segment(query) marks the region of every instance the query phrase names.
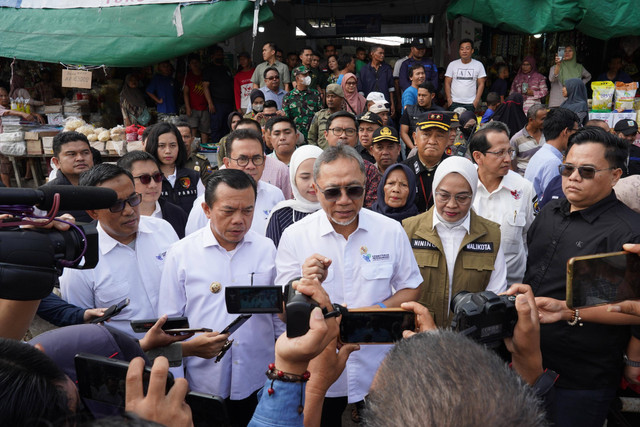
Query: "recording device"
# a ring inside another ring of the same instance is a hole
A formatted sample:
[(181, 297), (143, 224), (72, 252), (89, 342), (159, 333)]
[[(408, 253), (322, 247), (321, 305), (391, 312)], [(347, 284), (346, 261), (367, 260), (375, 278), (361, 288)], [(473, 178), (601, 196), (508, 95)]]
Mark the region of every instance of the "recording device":
[(558, 49), (558, 57), (562, 60), (564, 60), (565, 52), (565, 47), (563, 46), (559, 46)]
[[(75, 355), (75, 365), (80, 396), (93, 402), (98, 402), (114, 409), (116, 413), (123, 414), (126, 400), (125, 396), (126, 374), (129, 366), (129, 362), (83, 353)], [(229, 426), (229, 420), (223, 399), (216, 396), (194, 392), (189, 392), (185, 399), (191, 408), (194, 427), (215, 426)], [(145, 366), (143, 373), (143, 393), (147, 394), (151, 370), (149, 366)], [(168, 371), (165, 393), (167, 393), (174, 384), (174, 376)], [(91, 404), (92, 410), (96, 406)]]
[(130, 298), (125, 298), (120, 302), (109, 307), (102, 316), (96, 318), (91, 321), (92, 324), (97, 324), (105, 321), (119, 314), (124, 308), (128, 306), (130, 302)]
[(415, 313), (398, 308), (382, 308), (378, 309), (354, 309), (346, 311), (343, 315), (340, 324), (340, 339), (342, 343), (375, 344), (391, 344), (402, 339), (402, 334), (404, 330), (409, 330), (414, 331), (416, 327), (415, 322)]
[(243, 286), (229, 286), (225, 288), (225, 297), (227, 312), (231, 314), (256, 313), (282, 313), (283, 309), (283, 295), (282, 288), (277, 286), (253, 286), (249, 287)]
[[(162, 327), (162, 330), (167, 331), (167, 330), (189, 328), (189, 322), (187, 317), (169, 317), (166, 321)], [(133, 331), (137, 333), (146, 333), (158, 320), (157, 318), (154, 319), (131, 320), (130, 323)]]
[(515, 306), (515, 296), (496, 295), (494, 292), (488, 291), (473, 293), (462, 291), (455, 295), (450, 304), (451, 311), (454, 315), (451, 325), (452, 329), (490, 347), (497, 347), (504, 338), (512, 337), (514, 328), (517, 322), (517, 312)]
[(64, 267), (88, 269), (94, 268), (98, 261), (98, 243), (96, 225), (90, 224), (81, 226), (73, 225), (66, 232), (52, 229), (21, 229), (16, 226), (32, 224), (41, 225), (30, 220), (35, 217), (32, 205), (49, 212), (49, 220), (54, 217), (60, 209), (69, 210), (109, 208), (117, 201), (117, 193), (111, 189), (94, 187), (60, 186), (44, 186), (37, 189), (0, 188), (0, 214), (9, 214), (13, 217), (0, 221), (0, 298), (12, 300), (37, 300), (46, 297), (51, 291)]
[(233, 320), (230, 324), (221, 331), (220, 334), (227, 334), (231, 335), (232, 334), (238, 329), (247, 321), (253, 316), (250, 314), (245, 314), (239, 316)]
[(606, 253), (575, 257), (571, 258), (567, 263), (567, 276), (566, 303), (569, 308), (579, 308), (618, 302), (625, 300), (640, 298), (640, 259), (639, 255), (623, 252)]

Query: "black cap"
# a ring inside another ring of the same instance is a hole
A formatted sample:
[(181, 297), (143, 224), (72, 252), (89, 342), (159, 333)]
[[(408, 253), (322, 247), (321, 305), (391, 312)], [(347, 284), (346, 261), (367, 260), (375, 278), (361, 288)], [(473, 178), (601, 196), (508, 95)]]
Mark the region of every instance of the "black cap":
[(614, 127), (614, 132), (620, 132), (627, 136), (635, 134), (638, 132), (638, 124), (633, 120), (624, 119), (617, 122)]
[(374, 131), (372, 137), (372, 143), (382, 142), (383, 141), (387, 141), (396, 143), (400, 143), (399, 142), (398, 132), (393, 127), (386, 126), (379, 128)]
[(368, 111), (358, 116), (357, 119), (358, 124), (362, 123), (363, 122), (369, 123), (376, 124), (380, 126), (383, 126), (383, 122), (379, 115), (375, 113)]
[(450, 130), (451, 124), (451, 119), (449, 115), (444, 112), (429, 112), (425, 121), (417, 123), (417, 125), (421, 130), (425, 130), (432, 127), (436, 127), (446, 131)]
[(410, 45), (412, 47), (420, 49), (426, 49), (426, 42), (424, 38), (416, 38), (415, 40), (414, 38)]

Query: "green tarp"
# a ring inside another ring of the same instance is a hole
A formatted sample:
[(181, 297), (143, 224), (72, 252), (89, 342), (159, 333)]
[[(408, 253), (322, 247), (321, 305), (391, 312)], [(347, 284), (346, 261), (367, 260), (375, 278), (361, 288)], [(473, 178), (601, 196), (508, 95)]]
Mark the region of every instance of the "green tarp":
[[(228, 0), (214, 3), (184, 5), (180, 9), (184, 34), (179, 38), (173, 20), (177, 5), (173, 4), (145, 5), (120, 7), (72, 9), (28, 9), (0, 8), (0, 56), (46, 62), (62, 62), (66, 64), (99, 65), (129, 67), (143, 66), (191, 52), (229, 38), (252, 27), (255, 3), (244, 0)], [(261, 7), (260, 22), (270, 20), (273, 15), (268, 7)]]
[(640, 35), (640, 5), (638, 0), (483, 0), (452, 0), (447, 10), (448, 18), (452, 19), (458, 16), (463, 16), (486, 25), (509, 32), (532, 34), (566, 31), (577, 29), (583, 33), (592, 37), (605, 40), (616, 37), (632, 35)]

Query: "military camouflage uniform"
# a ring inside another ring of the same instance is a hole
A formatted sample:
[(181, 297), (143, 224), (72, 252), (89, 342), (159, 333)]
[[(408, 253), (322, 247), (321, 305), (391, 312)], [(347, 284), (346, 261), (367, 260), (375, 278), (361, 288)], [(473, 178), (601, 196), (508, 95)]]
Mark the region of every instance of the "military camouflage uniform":
[(186, 160), (184, 167), (195, 171), (199, 173), (202, 181), (205, 186), (208, 179), (211, 175), (215, 169), (211, 165), (208, 159), (205, 155), (198, 153), (194, 153)]
[(298, 89), (294, 89), (285, 96), (283, 100), (283, 111), (295, 122), (297, 130), (302, 133), (306, 142), (308, 139), (308, 130), (315, 113), (319, 111), (322, 107), (322, 101), (319, 92), (314, 89), (308, 89), (304, 91), (299, 91)]
[(325, 108), (316, 113), (313, 118), (308, 132), (308, 143), (312, 145), (316, 145), (323, 149), (328, 148), (328, 143), (325, 136), (325, 132), (327, 124), (328, 119), (332, 112), (327, 108)]

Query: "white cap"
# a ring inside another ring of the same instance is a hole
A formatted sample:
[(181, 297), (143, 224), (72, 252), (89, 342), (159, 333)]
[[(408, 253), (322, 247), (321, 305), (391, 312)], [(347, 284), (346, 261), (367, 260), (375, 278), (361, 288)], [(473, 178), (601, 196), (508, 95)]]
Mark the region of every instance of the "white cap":
[(383, 94), (379, 92), (371, 92), (366, 96), (366, 101), (381, 102), (386, 102), (386, 98), (385, 98), (384, 94)]
[(373, 113), (388, 112), (390, 111), (389, 107), (389, 103), (385, 100), (381, 101), (377, 101), (372, 104), (369, 109), (369, 111), (373, 112)]

